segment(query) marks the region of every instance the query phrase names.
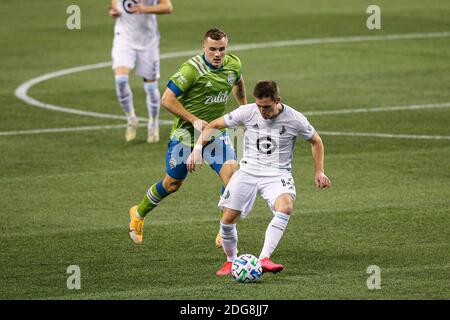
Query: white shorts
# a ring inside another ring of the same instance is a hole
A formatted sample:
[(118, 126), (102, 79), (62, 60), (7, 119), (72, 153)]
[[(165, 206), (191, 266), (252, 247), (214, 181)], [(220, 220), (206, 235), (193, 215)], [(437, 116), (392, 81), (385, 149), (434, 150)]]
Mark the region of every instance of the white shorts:
[(112, 55), (112, 66), (113, 70), (119, 67), (126, 67), (130, 69), (136, 68), (136, 74), (139, 76), (149, 80), (157, 80), (160, 76), (160, 65), (159, 44), (150, 46), (144, 49), (134, 49), (133, 46), (123, 41), (115, 41), (113, 42)]
[(238, 170), (232, 177), (227, 186), (220, 200), (218, 205), (220, 209), (227, 208), (236, 210), (241, 212), (241, 217), (245, 218), (251, 210), (255, 202), (257, 193), (260, 193), (263, 198), (268, 202), (270, 209), (274, 212), (274, 205), (277, 198), (282, 194), (286, 193), (292, 195), (295, 200), (296, 196), (296, 193), (294, 181), (292, 175), (288, 173), (276, 176), (257, 176)]

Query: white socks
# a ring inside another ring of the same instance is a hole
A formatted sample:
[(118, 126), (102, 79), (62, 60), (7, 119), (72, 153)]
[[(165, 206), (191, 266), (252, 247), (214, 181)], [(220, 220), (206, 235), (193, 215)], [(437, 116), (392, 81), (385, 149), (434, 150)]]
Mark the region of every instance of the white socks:
[(224, 251), (227, 256), (227, 261), (233, 261), (237, 256), (237, 247), (238, 237), (237, 233), (236, 224), (223, 224), (221, 223), (220, 233), (222, 240), (222, 246)]
[(280, 212), (275, 212), (273, 218), (269, 224), (265, 234), (265, 238), (264, 245), (259, 258), (260, 260), (267, 257), (270, 257), (276, 248), (286, 228), (289, 221), (290, 215)]
[[(289, 221), (290, 215), (280, 212), (275, 212), (273, 218), (266, 229), (264, 245), (259, 258), (260, 260), (267, 257), (270, 257), (276, 248), (283, 235)], [(227, 257), (227, 261), (233, 261), (237, 256), (237, 250), (238, 236), (236, 226), (236, 224), (225, 224), (221, 223), (220, 233), (222, 240), (223, 249)]]
[(154, 129), (158, 127), (158, 122), (160, 110), (160, 94), (157, 81), (152, 82), (144, 82), (144, 87), (146, 94), (146, 98), (147, 106), (149, 117), (148, 129), (150, 130)]
[[(121, 108), (126, 115), (128, 119), (128, 123), (135, 123), (137, 120), (133, 103), (133, 95), (129, 83), (129, 75), (115, 75), (116, 92)], [(158, 127), (158, 122), (160, 110), (160, 93), (158, 88), (158, 84), (155, 80), (154, 82), (144, 82), (144, 89), (146, 93), (146, 101), (149, 117), (149, 124), (148, 122), (149, 129), (154, 129)]]
[(116, 75), (115, 77), (116, 89), (116, 93), (121, 107), (123, 111), (126, 115), (130, 124), (136, 122), (136, 116), (133, 103), (133, 97), (131, 89), (129, 85), (129, 79), (128, 75)]

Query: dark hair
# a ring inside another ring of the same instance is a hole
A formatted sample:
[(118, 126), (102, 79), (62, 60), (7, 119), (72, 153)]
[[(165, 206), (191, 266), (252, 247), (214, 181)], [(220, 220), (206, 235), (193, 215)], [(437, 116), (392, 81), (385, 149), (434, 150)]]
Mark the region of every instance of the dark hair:
[(275, 100), (280, 97), (279, 96), (279, 90), (278, 86), (276, 82), (271, 80), (261, 80), (256, 83), (253, 93), (254, 98), (262, 99), (268, 97), (269, 97), (273, 100)]
[(203, 40), (203, 42), (208, 38), (210, 38), (217, 41), (222, 39), (223, 38), (227, 38), (227, 34), (225, 32), (218, 28), (212, 28), (205, 33)]

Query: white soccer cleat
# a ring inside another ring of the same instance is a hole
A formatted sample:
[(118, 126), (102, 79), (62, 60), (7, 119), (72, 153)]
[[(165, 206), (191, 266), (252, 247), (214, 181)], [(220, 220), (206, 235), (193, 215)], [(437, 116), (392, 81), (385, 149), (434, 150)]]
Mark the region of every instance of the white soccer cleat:
[(149, 128), (148, 132), (147, 141), (149, 143), (155, 143), (159, 142), (160, 139), (159, 134), (159, 127), (155, 127), (153, 128)]
[(128, 122), (127, 127), (125, 134), (125, 138), (127, 142), (134, 140), (136, 137), (136, 133), (139, 122), (137, 119), (136, 120)]

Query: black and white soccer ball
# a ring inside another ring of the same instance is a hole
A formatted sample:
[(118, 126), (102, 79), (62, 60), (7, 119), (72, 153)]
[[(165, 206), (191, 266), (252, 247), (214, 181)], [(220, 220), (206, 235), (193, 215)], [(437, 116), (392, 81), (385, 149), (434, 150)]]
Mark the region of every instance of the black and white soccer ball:
[(260, 280), (262, 276), (262, 268), (259, 259), (253, 255), (249, 254), (243, 254), (233, 260), (232, 269), (232, 275), (234, 279), (238, 282), (243, 283), (247, 283), (256, 282)]

